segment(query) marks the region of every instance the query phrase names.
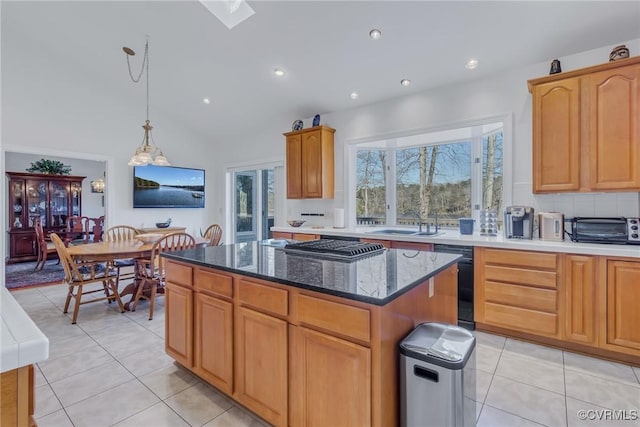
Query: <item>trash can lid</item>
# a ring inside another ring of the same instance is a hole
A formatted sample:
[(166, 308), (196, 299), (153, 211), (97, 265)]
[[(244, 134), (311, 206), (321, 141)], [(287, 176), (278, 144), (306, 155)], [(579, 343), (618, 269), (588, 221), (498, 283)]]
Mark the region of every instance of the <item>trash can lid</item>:
[(415, 328), (400, 344), (400, 351), (403, 355), (450, 369), (455, 370), (464, 368), (475, 347), (475, 337), (467, 330), (457, 326), (440, 323), (422, 323)]

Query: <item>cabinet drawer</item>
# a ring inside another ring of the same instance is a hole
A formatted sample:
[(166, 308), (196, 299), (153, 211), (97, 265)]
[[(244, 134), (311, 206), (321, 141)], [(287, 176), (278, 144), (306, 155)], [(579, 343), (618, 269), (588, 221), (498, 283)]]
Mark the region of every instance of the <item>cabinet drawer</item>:
[(540, 334), (557, 336), (557, 315), (553, 314), (524, 308), (514, 307), (499, 304), (489, 303), (485, 303), (485, 323), (497, 326)]
[(487, 249), (484, 254), (486, 263), (504, 265), (515, 265), (519, 267), (527, 267), (543, 269), (556, 270), (557, 268), (557, 255), (550, 253), (533, 252), (527, 251), (502, 250), (494, 249)]
[(530, 270), (517, 267), (513, 267), (490, 265), (485, 265), (484, 268), (485, 279), (490, 280), (522, 284), (553, 289), (557, 289), (557, 279), (555, 271), (550, 271)]
[(304, 295), (296, 295), (298, 317), (301, 324), (319, 327), (325, 330), (334, 332), (341, 335), (354, 338), (362, 341), (369, 342), (371, 337), (370, 320), (370, 314), (368, 310), (342, 304)]
[(169, 282), (191, 288), (193, 285), (193, 279), (192, 275), (193, 271), (193, 268), (185, 265), (176, 263), (171, 261), (166, 261), (165, 269), (166, 279)]
[(241, 304), (250, 306), (261, 310), (267, 312), (281, 316), (288, 316), (288, 293), (286, 290), (267, 286), (245, 280), (240, 280), (238, 290), (238, 296)]
[(195, 271), (195, 288), (198, 290), (204, 291), (224, 297), (228, 298), (232, 298), (233, 294), (232, 278), (228, 276), (204, 270), (198, 270)]
[(490, 302), (551, 313), (557, 313), (557, 292), (553, 290), (528, 287), (488, 281), (485, 284), (485, 301)]
[(295, 240), (304, 241), (315, 240), (319, 239), (319, 235), (314, 234), (298, 233), (293, 233), (291, 237)]

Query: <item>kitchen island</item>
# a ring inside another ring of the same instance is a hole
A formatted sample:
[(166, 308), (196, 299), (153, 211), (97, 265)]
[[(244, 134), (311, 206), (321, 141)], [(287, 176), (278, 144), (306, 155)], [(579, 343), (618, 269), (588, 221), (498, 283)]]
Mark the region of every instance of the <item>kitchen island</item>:
[(418, 324), (427, 321), (457, 323), (457, 255), (411, 250), (388, 250), (351, 262), (324, 259), (321, 253), (308, 256), (288, 253), (281, 249), (257, 241), (167, 253), (166, 302), (166, 352), (179, 363), (270, 423), (277, 426), (334, 425), (393, 426), (399, 423), (398, 343)]

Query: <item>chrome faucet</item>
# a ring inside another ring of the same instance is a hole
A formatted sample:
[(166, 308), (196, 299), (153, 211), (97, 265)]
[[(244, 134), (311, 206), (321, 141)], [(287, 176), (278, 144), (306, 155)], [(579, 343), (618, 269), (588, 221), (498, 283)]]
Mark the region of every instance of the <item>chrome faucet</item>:
[(418, 232), (421, 233), (422, 231), (422, 226), (423, 222), (420, 211), (414, 210), (408, 210), (404, 212), (406, 213), (404, 214), (414, 215), (415, 219), (417, 219), (418, 220), (419, 230)]

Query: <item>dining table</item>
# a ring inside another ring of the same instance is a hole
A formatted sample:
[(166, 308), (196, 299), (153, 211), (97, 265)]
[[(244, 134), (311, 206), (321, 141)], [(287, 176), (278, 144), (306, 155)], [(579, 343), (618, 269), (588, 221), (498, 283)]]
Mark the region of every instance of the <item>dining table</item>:
[[(73, 259), (79, 261), (94, 261), (112, 263), (116, 260), (123, 259), (142, 259), (151, 257), (152, 248), (155, 242), (143, 242), (139, 240), (127, 240), (123, 241), (105, 241), (94, 243), (75, 245), (68, 248), (68, 252)], [(127, 285), (119, 294), (121, 298), (127, 295), (132, 294), (132, 300), (139, 282), (140, 273), (138, 270), (138, 263), (135, 264), (135, 278), (133, 283)], [(207, 246), (208, 240), (202, 237), (194, 237), (197, 247)], [(131, 301), (125, 304), (126, 309)]]

